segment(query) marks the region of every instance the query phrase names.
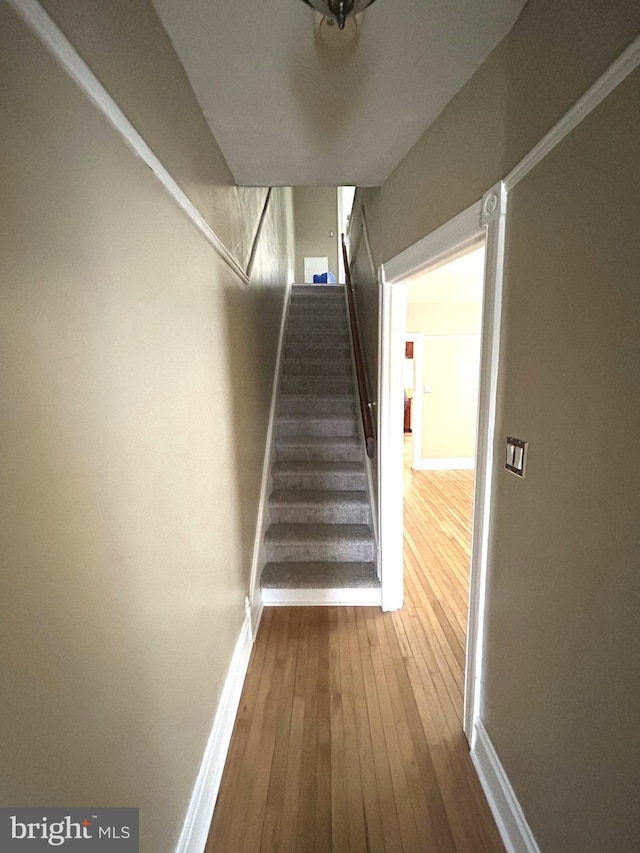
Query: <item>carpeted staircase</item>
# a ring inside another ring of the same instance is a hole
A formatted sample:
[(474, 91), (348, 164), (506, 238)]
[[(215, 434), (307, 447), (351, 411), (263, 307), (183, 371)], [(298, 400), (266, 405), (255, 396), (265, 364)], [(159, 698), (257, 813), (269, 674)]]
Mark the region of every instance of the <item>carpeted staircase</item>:
[(274, 459), (272, 470), (273, 489), (268, 502), (268, 527), (265, 537), (266, 562), (260, 579), (264, 603), (330, 603), (334, 602), (378, 603), (380, 586), (375, 567), (375, 548), (365, 465), (365, 453), (359, 430), (357, 396), (353, 371), (344, 285), (293, 285), (286, 327), (276, 414)]

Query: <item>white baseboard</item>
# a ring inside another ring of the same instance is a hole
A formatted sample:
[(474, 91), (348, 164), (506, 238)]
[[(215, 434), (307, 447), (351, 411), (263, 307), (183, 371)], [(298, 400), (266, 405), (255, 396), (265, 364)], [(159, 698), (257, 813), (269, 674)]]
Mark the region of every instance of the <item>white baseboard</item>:
[(475, 467), (475, 457), (460, 457), (458, 458), (424, 458), (417, 460), (413, 467), (417, 470), (473, 470)]
[(541, 853), (506, 773), (497, 755), (487, 732), (481, 721), (475, 720), (475, 734), (471, 756), (483, 789), (494, 817), (507, 853)]
[(341, 588), (323, 589), (319, 588), (297, 589), (267, 589), (262, 589), (262, 601), (265, 607), (272, 606), (381, 606), (381, 593), (379, 588)]
[(194, 787), (178, 844), (175, 853), (203, 853), (206, 843), (239, 704), (252, 648), (250, 619), (245, 617), (230, 663), (211, 731)]

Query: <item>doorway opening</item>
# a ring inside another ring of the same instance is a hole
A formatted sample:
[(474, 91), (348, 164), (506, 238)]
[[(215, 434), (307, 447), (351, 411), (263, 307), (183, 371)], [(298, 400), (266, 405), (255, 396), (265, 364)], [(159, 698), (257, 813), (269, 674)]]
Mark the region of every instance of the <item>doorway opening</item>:
[(479, 386), (485, 247), (483, 243), (436, 268), (408, 279), (404, 371), (404, 504), (404, 582), (408, 600), (419, 606), (419, 619), (446, 666), (448, 698), (461, 726), (463, 721), (465, 660), (467, 635)]
[(484, 242), (479, 247), (426, 273), (417, 275), (407, 281), (407, 307), (404, 378), (405, 390), (404, 433), (411, 448), (412, 468), (416, 470), (474, 470), (480, 369), (480, 344), (484, 274)]
[[(469, 583), (467, 637), (463, 664), (465, 668), (463, 729), (473, 750), (479, 716), (482, 678), (486, 577), (491, 526), (491, 497), (494, 467), (497, 463), (495, 443), (503, 265), (505, 240), (506, 194), (503, 183), (499, 183), (485, 194), (483, 198), (387, 262), (380, 268), (379, 310), (378, 463), (379, 502), (378, 506), (379, 558), (383, 610), (394, 610), (402, 607), (404, 598), (403, 527), (404, 459), (403, 415), (404, 397), (404, 371), (409, 281), (421, 275), (434, 271), (484, 245), (484, 279), (480, 344), (480, 360), (473, 498), (473, 529)], [(415, 394), (412, 408), (418, 409), (428, 394)], [(420, 459), (448, 458), (461, 460), (465, 457), (422, 456), (422, 443)], [(422, 393), (426, 384), (423, 377), (421, 384)]]

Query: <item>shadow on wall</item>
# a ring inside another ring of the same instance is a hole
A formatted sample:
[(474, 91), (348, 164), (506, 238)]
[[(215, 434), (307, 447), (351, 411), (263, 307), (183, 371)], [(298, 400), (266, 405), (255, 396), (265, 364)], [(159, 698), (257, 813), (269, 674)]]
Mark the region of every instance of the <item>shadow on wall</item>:
[[(292, 191), (288, 188), (274, 188), (258, 243), (250, 285), (231, 287), (225, 290), (224, 298), (227, 332), (226, 356), (228, 361), (230, 404), (235, 463), (235, 474), (243, 563), (249, 573), (251, 568), (261, 486), (261, 482), (279, 334), (288, 271), (288, 242), (293, 226), (284, 195)], [(247, 590), (250, 578), (248, 573), (243, 581)]]

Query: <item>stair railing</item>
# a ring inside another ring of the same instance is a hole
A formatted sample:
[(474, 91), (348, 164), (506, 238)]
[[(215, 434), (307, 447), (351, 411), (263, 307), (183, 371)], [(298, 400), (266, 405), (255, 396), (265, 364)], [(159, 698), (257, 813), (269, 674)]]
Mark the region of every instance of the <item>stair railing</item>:
[(373, 458), (375, 454), (375, 437), (371, 412), (373, 404), (370, 400), (367, 390), (365, 367), (355, 307), (355, 301), (345, 238), (343, 233), (341, 237), (345, 274), (347, 302), (358, 389), (358, 393), (367, 454), (368, 458)]

